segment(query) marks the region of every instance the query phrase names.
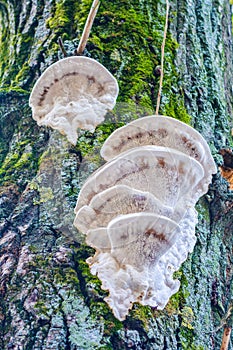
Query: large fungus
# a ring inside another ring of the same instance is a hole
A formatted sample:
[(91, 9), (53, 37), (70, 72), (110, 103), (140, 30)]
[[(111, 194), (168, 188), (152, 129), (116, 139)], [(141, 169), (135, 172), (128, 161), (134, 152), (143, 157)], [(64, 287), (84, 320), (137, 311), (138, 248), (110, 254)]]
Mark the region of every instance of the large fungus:
[(194, 247), (196, 241), (195, 232), (195, 226), (197, 222), (197, 213), (194, 207), (196, 202), (207, 190), (213, 174), (216, 168), (207, 143), (199, 133), (189, 126), (172, 118), (159, 116), (151, 116), (136, 120), (117, 130), (108, 138), (102, 148), (101, 154), (108, 161), (87, 179), (80, 192), (75, 210), (76, 216), (74, 224), (86, 235), (86, 242), (96, 250), (95, 255), (87, 259), (92, 273), (97, 275), (102, 282), (102, 288), (109, 291), (109, 296), (105, 299), (119, 320), (124, 320), (134, 302), (158, 308), (163, 309), (171, 296), (179, 290), (179, 281), (173, 279), (173, 273), (178, 270)]
[(192, 200), (192, 190), (204, 175), (203, 169), (199, 162), (181, 152), (163, 147), (155, 146), (144, 146), (135, 148), (125, 152), (103, 166), (90, 176), (81, 189), (75, 209), (76, 213), (83, 205), (88, 205), (92, 198), (98, 193), (106, 189), (119, 184), (126, 185), (138, 190), (151, 192), (157, 198), (165, 205), (174, 206), (181, 197), (185, 194), (190, 193), (189, 199)]
[(76, 144), (78, 134), (76, 129), (84, 129), (93, 132), (96, 126), (103, 121), (106, 113), (114, 107), (118, 93), (118, 85), (116, 80), (105, 67), (93, 59), (79, 56), (75, 56), (62, 59), (48, 67), (36, 83), (31, 93), (29, 104), (32, 108), (33, 118), (37, 121), (38, 125), (46, 125), (58, 130), (67, 137), (72, 144)]
[(108, 161), (119, 155), (119, 154), (133, 148), (148, 145), (157, 145), (172, 148), (184, 153), (197, 160), (204, 167), (205, 176), (199, 190), (201, 190), (203, 195), (208, 189), (208, 184), (210, 183), (213, 173), (216, 173), (217, 169), (207, 143), (200, 133), (188, 125), (180, 121), (170, 117), (164, 116), (154, 116), (154, 115), (137, 119), (122, 127), (114, 131), (105, 142), (101, 150), (101, 154), (104, 159)]

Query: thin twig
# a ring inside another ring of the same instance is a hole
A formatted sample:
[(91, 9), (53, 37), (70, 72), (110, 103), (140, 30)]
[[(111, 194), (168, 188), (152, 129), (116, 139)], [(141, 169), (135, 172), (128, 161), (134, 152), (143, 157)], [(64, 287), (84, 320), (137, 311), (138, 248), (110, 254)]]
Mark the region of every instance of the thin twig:
[(85, 26), (83, 31), (82, 36), (80, 40), (79, 45), (76, 51), (76, 54), (81, 55), (86, 47), (87, 41), (89, 37), (92, 26), (93, 23), (97, 12), (100, 4), (99, 0), (94, 0), (91, 7), (88, 17), (86, 21)]
[(164, 71), (164, 54), (166, 39), (168, 26), (169, 8), (169, 2), (170, 1), (166, 0), (166, 17), (164, 31), (164, 35), (162, 44), (161, 49), (161, 73), (160, 78), (159, 89), (157, 99), (156, 111), (155, 114), (158, 115), (159, 111), (161, 96), (162, 91), (162, 87)]
[(212, 334), (216, 333), (221, 329), (224, 327), (224, 328), (229, 327), (230, 324), (232, 324), (232, 317), (233, 305), (231, 302), (226, 312), (222, 318), (220, 323), (218, 327), (216, 327), (213, 331), (207, 332), (203, 332), (206, 334)]
[(58, 43), (62, 52), (65, 58), (66, 56), (67, 58), (67, 53), (64, 47), (64, 45), (61, 37), (58, 38)]
[(228, 350), (228, 346), (230, 341), (231, 329), (231, 327), (225, 327), (224, 330), (222, 341), (221, 347), (220, 350)]

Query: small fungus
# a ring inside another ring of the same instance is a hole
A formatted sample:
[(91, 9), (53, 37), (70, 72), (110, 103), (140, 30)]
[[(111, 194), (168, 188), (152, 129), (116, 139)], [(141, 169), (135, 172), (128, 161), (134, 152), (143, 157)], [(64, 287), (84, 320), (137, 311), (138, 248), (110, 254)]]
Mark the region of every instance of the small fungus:
[(91, 200), (89, 204), (81, 207), (77, 213), (74, 225), (81, 231), (86, 234), (88, 230), (100, 227), (106, 227), (111, 220), (116, 216), (130, 213), (145, 212), (151, 212), (170, 217), (173, 215), (173, 208), (165, 205), (153, 195), (149, 192), (140, 191), (125, 185), (116, 185), (96, 194)]
[(33, 118), (37, 121), (38, 125), (44, 125), (49, 126), (60, 131), (60, 133), (65, 134), (72, 144), (76, 144), (78, 135), (77, 129), (83, 129), (93, 132), (96, 126), (103, 121), (106, 113), (114, 107), (118, 93), (118, 85), (116, 80), (105, 67), (93, 59), (79, 56), (75, 56), (62, 59), (48, 67), (36, 83), (31, 93), (29, 104), (32, 108)]
[(170, 297), (179, 290), (179, 281), (173, 279), (173, 273), (178, 270), (194, 247), (196, 241), (195, 232), (195, 226), (197, 222), (197, 213), (194, 207), (197, 201), (207, 190), (213, 174), (216, 173), (216, 167), (207, 143), (197, 131), (183, 123), (172, 118), (160, 116), (150, 116), (136, 120), (117, 130), (106, 140), (101, 150), (102, 156), (108, 161), (89, 177), (80, 191), (75, 210), (76, 216), (74, 225), (86, 235), (86, 242), (96, 250), (95, 256), (86, 259), (93, 275), (97, 275), (102, 282), (102, 288), (109, 291), (109, 295), (105, 300), (112, 309), (115, 316), (120, 320), (124, 320), (135, 301), (162, 310), (166, 305)]
[(92, 246), (102, 249), (102, 237), (106, 236), (105, 242), (108, 238), (110, 243), (103, 247), (104, 248), (111, 247), (111, 253), (119, 265), (122, 269), (126, 265), (130, 265), (139, 270), (151, 269), (151, 268), (168, 249), (175, 243), (176, 237), (179, 233), (179, 226), (173, 221), (167, 218), (157, 214), (149, 212), (145, 212), (143, 213), (135, 213), (118, 216), (111, 221), (105, 229), (90, 230), (87, 234), (87, 242)]

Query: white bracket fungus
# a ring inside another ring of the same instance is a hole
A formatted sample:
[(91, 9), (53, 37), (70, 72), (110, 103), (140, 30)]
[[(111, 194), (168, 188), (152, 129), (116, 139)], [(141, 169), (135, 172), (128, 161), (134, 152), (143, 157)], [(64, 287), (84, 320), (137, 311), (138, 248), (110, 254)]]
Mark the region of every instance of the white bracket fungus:
[(108, 161), (119, 155), (121, 153), (135, 147), (146, 145), (157, 145), (172, 148), (184, 153), (197, 160), (203, 167), (205, 174), (199, 188), (202, 192), (200, 196), (207, 192), (209, 183), (211, 182), (212, 176), (217, 170), (207, 142), (200, 133), (188, 125), (180, 121), (170, 117), (164, 116), (157, 116), (153, 115), (138, 119), (114, 131), (105, 142), (101, 150), (101, 156)]
[(76, 216), (75, 225), (80, 231), (86, 234), (88, 230), (103, 227), (107, 227), (108, 223), (117, 216), (130, 213), (147, 212), (157, 213), (164, 216), (171, 217), (173, 214), (173, 208), (165, 205), (153, 195), (149, 192), (140, 191), (125, 185), (116, 185), (96, 194), (91, 200), (89, 204), (81, 207)]
[(177, 201), (188, 192), (190, 188), (194, 188), (200, 182), (204, 175), (203, 169), (199, 162), (183, 153), (174, 149), (157, 146), (144, 146), (135, 148), (123, 153), (104, 165), (89, 177), (81, 189), (76, 206), (75, 211), (79, 210), (83, 205), (88, 205), (91, 199), (98, 193), (106, 189), (119, 184), (125, 185), (141, 191), (147, 191), (151, 193), (165, 205), (172, 206), (176, 205)]
[(109, 296), (105, 299), (119, 320), (124, 320), (129, 310), (135, 302), (163, 309), (171, 296), (179, 290), (179, 281), (173, 279), (173, 274), (187, 258), (188, 253), (192, 251), (196, 241), (195, 232), (195, 226), (197, 222), (197, 213), (194, 207), (196, 202), (207, 190), (216, 168), (207, 143), (199, 133), (189, 126), (172, 118), (161, 116), (149, 116), (132, 122), (114, 132), (105, 142), (101, 150), (102, 156), (108, 161), (87, 179), (80, 192), (75, 210), (76, 214), (74, 225), (86, 235), (86, 243), (96, 249), (96, 254), (87, 260), (90, 266), (91, 272), (99, 277), (102, 282), (102, 288), (109, 291)]
[(116, 80), (105, 67), (93, 59), (79, 56), (75, 56), (62, 59), (48, 67), (36, 83), (30, 95), (29, 104), (32, 108), (33, 118), (37, 121), (38, 125), (46, 125), (58, 130), (67, 137), (72, 144), (76, 144), (78, 135), (76, 129), (84, 129), (93, 132), (96, 126), (103, 121), (106, 113), (114, 107), (118, 93), (118, 84)]
[[(120, 266), (130, 265), (137, 269), (145, 272), (145, 269), (151, 269), (158, 261), (161, 256), (175, 243), (176, 237), (179, 233), (179, 227), (177, 223), (165, 217), (149, 212), (143, 212), (118, 216), (111, 221), (106, 228), (93, 230), (89, 230), (87, 234), (87, 241), (91, 246), (95, 247), (101, 251), (104, 248), (111, 247), (111, 253)], [(102, 247), (103, 241), (101, 241), (100, 236), (105, 237), (104, 242), (110, 241), (106, 246)]]

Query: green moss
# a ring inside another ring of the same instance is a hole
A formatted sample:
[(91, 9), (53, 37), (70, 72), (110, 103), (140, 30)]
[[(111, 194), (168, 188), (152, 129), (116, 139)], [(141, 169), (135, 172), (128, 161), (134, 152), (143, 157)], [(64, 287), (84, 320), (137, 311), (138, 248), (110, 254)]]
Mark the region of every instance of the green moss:
[[(100, 147), (107, 138), (115, 129), (117, 126), (117, 128), (123, 125), (124, 123), (120, 122), (122, 123), (105, 122), (104, 124), (100, 125), (96, 128), (94, 133), (86, 132), (81, 134), (79, 138), (78, 139), (76, 149), (81, 152), (82, 156), (87, 156), (92, 157), (92, 162), (93, 160), (93, 155), (95, 150), (99, 150)], [(97, 154), (97, 159), (99, 162), (99, 158)]]
[(29, 248), (30, 252), (35, 253), (37, 252), (37, 247), (33, 246), (35, 245), (30, 245)]
[(181, 310), (181, 314), (182, 320), (181, 326), (187, 328), (191, 330), (194, 328), (192, 322), (193, 324), (194, 319), (194, 315), (193, 311), (190, 307), (186, 306)]
[(17, 74), (14, 81), (12, 83), (11, 89), (15, 89), (23, 83), (25, 79), (25, 77), (30, 76), (31, 72), (31, 68), (29, 66), (29, 62), (27, 61), (25, 61), (22, 67)]
[[(10, 24), (8, 22), (4, 23), (5, 32), (0, 35), (0, 44), (2, 49), (0, 56), (0, 76), (1, 86), (6, 88), (15, 89), (27, 89), (27, 80), (33, 79), (31, 78), (29, 72), (31, 72), (28, 60), (30, 51), (32, 47), (34, 40), (34, 35), (36, 23), (35, 20), (30, 27), (27, 33), (23, 33), (17, 32), (14, 34), (10, 33), (10, 28), (5, 26)], [(1, 40), (3, 40), (2, 46), (1, 44)]]
[(25, 165), (26, 164), (30, 161), (31, 161), (33, 157), (32, 153), (23, 153), (19, 160), (14, 164), (14, 167), (15, 169), (20, 168), (22, 169)]
[(2, 7), (0, 3), (1, 8), (0, 15), (0, 48), (1, 46), (0, 55), (0, 81), (4, 74), (6, 68), (9, 64), (9, 36), (10, 38), (9, 28), (5, 27), (8, 20), (8, 14), (7, 7), (3, 6)]
[(112, 335), (114, 333), (123, 328), (122, 322), (121, 322), (115, 318), (109, 307), (106, 302), (102, 301), (95, 301), (90, 304), (90, 309), (91, 313), (96, 319), (100, 319), (104, 324), (104, 330), (103, 334), (107, 337)]
[[(150, 13), (148, 13), (148, 8), (141, 5), (136, 5), (132, 2), (127, 3), (119, 1), (113, 3), (110, 10), (107, 2), (102, 0), (87, 46), (87, 50), (91, 55), (102, 63), (115, 75), (119, 82), (120, 92), (117, 102), (117, 108), (122, 102), (125, 106), (123, 113), (127, 114), (131, 113), (131, 119), (136, 119), (139, 115), (131, 110), (132, 104), (139, 106), (144, 107), (144, 115), (152, 114), (156, 107), (157, 98), (159, 83), (159, 78), (155, 74), (155, 67), (160, 64), (160, 51), (163, 38), (163, 34), (165, 18), (165, 10), (162, 14), (158, 9), (158, 3), (156, 0), (150, 7)], [(189, 124), (191, 119), (186, 110), (184, 104), (184, 97), (182, 92), (179, 87), (179, 76), (175, 66), (176, 51), (178, 47), (177, 43), (168, 32), (165, 49), (164, 78), (160, 111), (165, 114), (178, 119)], [(82, 1), (76, 12), (75, 18), (78, 23), (80, 28), (83, 28), (84, 20), (89, 10), (90, 1)], [(152, 26), (148, 18), (157, 18)], [(86, 145), (84, 152), (88, 152), (88, 145)]]
[(9, 180), (16, 179), (17, 179), (18, 173), (20, 172), (30, 164), (33, 160), (33, 155), (30, 151), (30, 153), (9, 153), (5, 159), (0, 169), (0, 182), (3, 181), (5, 182)]
[(178, 279), (180, 282), (182, 286), (183, 287), (179, 289), (178, 292), (173, 295), (172, 296), (169, 301), (166, 307), (166, 311), (171, 315), (174, 314), (178, 314), (180, 309), (184, 307), (187, 299), (189, 295), (189, 293), (186, 288), (186, 287), (188, 284), (187, 278), (181, 268), (180, 270), (174, 273), (173, 276), (174, 279)]
[(141, 322), (143, 326), (144, 329), (147, 330), (149, 329), (149, 324), (151, 319), (153, 319), (153, 313), (151, 307), (142, 305), (137, 303), (135, 303), (132, 310), (129, 315), (129, 319), (132, 317), (133, 320), (137, 320)]
[(49, 309), (45, 304), (44, 302), (40, 300), (41, 301), (37, 301), (34, 306), (35, 309), (37, 309), (37, 312), (41, 314), (43, 314), (47, 316), (49, 316)]
[(98, 288), (100, 288), (100, 283), (99, 279), (91, 274), (88, 264), (86, 263), (86, 259), (89, 257), (94, 255), (94, 249), (85, 245), (86, 244), (82, 244), (78, 247), (73, 247), (75, 253), (74, 258), (76, 265), (77, 265), (77, 269), (81, 278), (81, 279), (85, 280), (86, 284), (88, 282), (92, 282), (93, 284), (98, 285)]
[(66, 285), (72, 286), (73, 291), (74, 290), (79, 291), (80, 286), (78, 277), (76, 272), (73, 268), (69, 267), (65, 268), (55, 268), (54, 271), (54, 281), (56, 284), (57, 285), (61, 285), (68, 286)]
[(183, 99), (175, 95), (172, 95), (169, 100), (169, 103), (166, 104), (163, 109), (163, 113), (168, 116), (175, 118), (187, 124), (190, 124), (191, 122), (191, 116), (187, 113), (186, 108), (185, 108)]
[[(18, 127), (21, 127), (21, 131), (23, 135), (19, 138), (15, 133), (15, 137), (11, 141), (10, 150), (8, 144), (9, 140), (6, 140), (4, 147), (7, 151), (7, 155), (2, 158), (0, 166), (0, 183), (3, 184), (9, 181), (14, 182), (23, 186), (33, 175), (37, 168), (37, 153), (36, 140), (35, 143), (32, 136), (29, 140), (28, 133), (30, 133), (29, 124), (31, 121), (31, 119), (28, 120), (22, 116), (20, 116), (27, 112), (27, 111), (23, 102), (19, 111), (15, 111), (14, 114), (9, 113), (8, 118), (2, 120), (2, 126), (3, 124), (2, 132), (7, 135), (8, 129), (8, 125), (11, 121), (13, 119), (12, 123), (16, 123), (18, 117)], [(15, 92), (8, 93), (7, 95), (10, 95), (14, 96)], [(10, 101), (14, 98), (10, 97)]]
[(190, 330), (190, 340), (189, 338), (188, 340), (186, 335), (185, 340), (181, 342), (182, 346), (182, 350), (203, 350), (207, 349), (202, 346), (198, 345), (196, 345), (193, 341), (192, 333)]
[(57, 2), (54, 2), (53, 15), (47, 21), (47, 26), (51, 29), (53, 34), (56, 35), (60, 35), (64, 33), (67, 35), (71, 34), (73, 31), (75, 23), (74, 21), (74, 17), (76, 10), (76, 1), (74, 0), (61, 0)]
[(15, 93), (20, 94), (26, 96), (30, 95), (29, 94), (29, 92), (20, 87), (16, 86), (9, 86), (11, 87), (1, 88), (0, 89), (0, 94), (4, 94), (5, 95), (7, 93), (12, 94), (10, 93)]

